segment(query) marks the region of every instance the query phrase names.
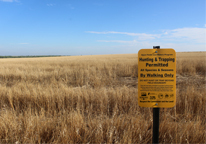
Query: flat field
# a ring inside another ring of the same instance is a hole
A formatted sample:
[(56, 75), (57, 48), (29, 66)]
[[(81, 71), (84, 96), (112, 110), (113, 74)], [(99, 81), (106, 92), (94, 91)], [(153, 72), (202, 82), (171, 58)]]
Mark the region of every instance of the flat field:
[[(121, 55), (72, 56), (64, 57), (28, 58), (0, 59), (0, 143), (152, 143), (152, 108), (142, 108), (138, 106), (137, 93), (138, 79), (137, 66), (137, 54), (123, 54)], [(175, 108), (160, 108), (160, 129), (159, 142), (164, 143), (206, 143), (206, 52), (189, 52), (187, 53), (177, 53), (177, 102)]]

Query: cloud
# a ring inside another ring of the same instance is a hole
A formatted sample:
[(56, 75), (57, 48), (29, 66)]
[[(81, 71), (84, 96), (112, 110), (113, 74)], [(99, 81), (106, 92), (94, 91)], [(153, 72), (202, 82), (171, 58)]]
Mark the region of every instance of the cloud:
[(166, 39), (176, 41), (188, 41), (192, 42), (190, 41), (197, 43), (206, 43), (206, 28), (178, 28), (180, 29), (168, 30), (166, 31), (167, 35), (162, 35), (161, 37), (162, 39)]
[(51, 3), (46, 5), (49, 6), (51, 7), (56, 5)]
[(110, 31), (102, 32), (90, 31), (86, 31), (87, 33), (102, 34), (119, 34), (131, 36), (137, 36), (140, 40), (144, 40), (151, 39), (159, 38), (161, 36), (158, 34), (152, 34), (140, 33), (136, 33), (122, 32)]
[(137, 43), (137, 41), (135, 40), (130, 41), (116, 40), (97, 40), (97, 42), (107, 42), (120, 43), (129, 43), (127, 44)]
[(129, 41), (115, 40), (98, 40), (98, 42), (107, 42), (126, 43), (130, 43), (136, 41), (136, 42), (143, 41), (155, 41), (155, 40), (167, 42), (172, 43), (170, 42), (177, 43), (187, 43), (202, 44), (206, 44), (206, 28), (179, 28), (177, 29), (169, 30), (165, 30), (161, 33), (159, 34), (155, 34), (137, 33), (122, 32), (110, 31), (105, 31), (101, 32), (93, 31), (86, 31), (87, 33), (100, 34), (118, 34), (131, 36), (135, 37), (134, 40)]
[(21, 45), (26, 45), (30, 43), (28, 43), (18, 43)]
[(0, 0), (0, 1), (5, 2), (18, 2), (18, 0)]
[(137, 50), (144, 49), (148, 49), (148, 48), (152, 49), (154, 45), (159, 45), (161, 49), (168, 48), (172, 48), (177, 52), (195, 51), (206, 51), (206, 47), (205, 45), (201, 45), (200, 43), (200, 45), (184, 43), (173, 43), (157, 42), (149, 42), (143, 41), (132, 45), (125, 44), (117, 45), (108, 46), (104, 49), (109, 48), (114, 48), (116, 50), (116, 54), (118, 52), (119, 54), (119, 50), (123, 49), (123, 52), (121, 53), (136, 53), (139, 51)]

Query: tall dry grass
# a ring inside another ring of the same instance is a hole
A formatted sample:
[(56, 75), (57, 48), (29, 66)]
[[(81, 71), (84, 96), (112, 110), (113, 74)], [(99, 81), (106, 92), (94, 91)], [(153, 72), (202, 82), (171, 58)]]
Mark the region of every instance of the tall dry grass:
[[(6, 59), (0, 60), (1, 65), (0, 70), (0, 142), (3, 143), (97, 143), (151, 143), (152, 135), (152, 108), (139, 108), (137, 97), (137, 54), (129, 54), (127, 55), (84, 56), (68, 57), (13, 59)], [(160, 143), (205, 143), (206, 139), (206, 135), (205, 131), (206, 125), (206, 111), (205, 70), (206, 66), (205, 61), (205, 53), (189, 53), (190, 55), (183, 53), (177, 53), (177, 102), (175, 108), (163, 109), (160, 110)]]

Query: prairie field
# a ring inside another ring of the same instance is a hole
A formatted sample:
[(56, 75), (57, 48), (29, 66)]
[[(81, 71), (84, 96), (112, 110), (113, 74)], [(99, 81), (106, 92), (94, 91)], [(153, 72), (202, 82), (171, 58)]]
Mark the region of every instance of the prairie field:
[[(71, 56), (59, 57), (33, 58), (22, 58), (0, 59), (0, 143), (152, 143), (152, 125), (153, 117), (152, 108), (143, 108), (138, 106), (138, 88), (138, 62), (137, 54), (120, 54), (118, 55)], [(177, 102), (175, 108), (160, 108), (160, 114), (159, 143), (206, 143), (206, 52), (185, 52), (183, 53), (177, 53), (177, 71), (176, 96)]]

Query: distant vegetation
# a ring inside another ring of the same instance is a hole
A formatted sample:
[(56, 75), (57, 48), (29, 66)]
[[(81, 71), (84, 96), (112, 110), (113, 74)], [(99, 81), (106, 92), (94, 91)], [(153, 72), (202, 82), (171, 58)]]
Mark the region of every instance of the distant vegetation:
[(29, 58), (42, 57), (59, 57), (62, 55), (34, 55), (32, 56), (0, 56), (0, 58)]

